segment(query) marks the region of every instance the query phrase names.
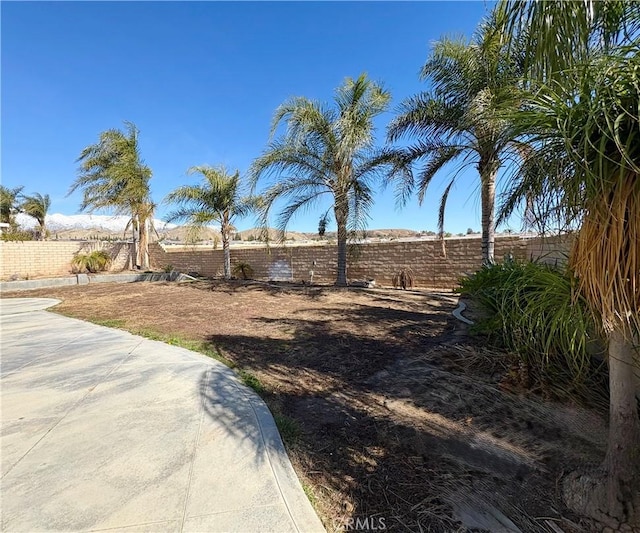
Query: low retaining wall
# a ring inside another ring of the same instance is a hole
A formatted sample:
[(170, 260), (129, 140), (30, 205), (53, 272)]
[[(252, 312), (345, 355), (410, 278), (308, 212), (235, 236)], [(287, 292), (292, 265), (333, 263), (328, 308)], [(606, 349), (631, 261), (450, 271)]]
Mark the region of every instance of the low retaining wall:
[(123, 283), (147, 281), (178, 281), (183, 275), (178, 272), (172, 272), (170, 273), (133, 273), (117, 274), (95, 275), (79, 274), (72, 276), (31, 280), (0, 282), (0, 291), (2, 292), (51, 288), (63, 286), (82, 285), (97, 283)]

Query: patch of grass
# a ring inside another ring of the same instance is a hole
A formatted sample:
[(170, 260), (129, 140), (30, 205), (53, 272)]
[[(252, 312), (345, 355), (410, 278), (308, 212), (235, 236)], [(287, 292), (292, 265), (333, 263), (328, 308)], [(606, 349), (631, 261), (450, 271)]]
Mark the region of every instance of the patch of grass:
[(126, 329), (126, 321), (121, 319), (91, 319), (91, 322), (98, 325), (119, 329)]
[(301, 483), (304, 492), (311, 504), (315, 507), (317, 503), (317, 498), (314, 492), (313, 491), (312, 487), (305, 483)]
[(258, 379), (258, 378), (246, 371), (242, 370), (238, 370), (237, 372), (243, 383), (254, 390), (258, 395), (263, 396), (267, 392), (265, 388), (262, 384)]
[(297, 421), (290, 417), (278, 411), (272, 410), (272, 414), (283, 441), (288, 447), (292, 447), (296, 445), (300, 438), (301, 434), (301, 430)]

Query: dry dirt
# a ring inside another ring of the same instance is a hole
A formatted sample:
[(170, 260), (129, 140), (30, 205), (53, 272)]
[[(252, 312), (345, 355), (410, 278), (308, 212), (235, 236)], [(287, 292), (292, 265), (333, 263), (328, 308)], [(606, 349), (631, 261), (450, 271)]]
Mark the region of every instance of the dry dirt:
[(125, 329), (155, 331), (204, 342), (243, 370), (258, 378), (264, 388), (263, 397), (288, 428), (288, 447), (294, 466), (328, 531), (344, 530), (349, 524), (386, 531), (586, 531), (594, 526), (569, 513), (561, 502), (560, 481), (564, 475), (580, 466), (597, 464), (604, 455), (606, 429), (602, 414), (575, 406), (552, 403), (512, 386), (507, 356), (482, 346), (451, 315), (458, 298), (450, 293), (408, 291), (343, 289), (232, 282), (199, 282), (190, 284), (154, 283), (94, 285), (3, 294), (7, 296), (48, 296), (64, 300), (55, 310), (68, 315), (99, 321), (121, 320)]

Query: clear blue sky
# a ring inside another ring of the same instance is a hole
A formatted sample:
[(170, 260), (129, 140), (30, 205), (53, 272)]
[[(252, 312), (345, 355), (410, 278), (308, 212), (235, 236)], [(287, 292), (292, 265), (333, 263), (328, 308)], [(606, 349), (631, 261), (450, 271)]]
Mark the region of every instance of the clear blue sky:
[[(459, 34), (470, 36), (489, 7), (485, 2), (276, 3), (168, 2), (6, 2), (1, 2), (2, 44), (2, 184), (12, 187), (24, 184), (26, 192), (50, 193), (53, 213), (77, 214), (81, 195), (65, 196), (76, 175), (76, 159), (84, 147), (97, 141), (99, 133), (129, 120), (139, 126), (142, 155), (153, 171), (152, 194), (157, 203), (174, 187), (197, 180), (184, 174), (191, 165), (220, 164), (244, 172), (265, 147), (274, 108), (293, 95), (328, 101), (345, 77), (367, 72), (371, 78), (383, 82), (393, 95), (393, 108), (406, 97), (426, 88), (417, 75), (428, 54), (430, 43), (444, 35)], [(391, 189), (379, 193), (371, 215), (370, 228), (436, 229), (438, 200), (446, 182), (446, 173), (435, 181), (421, 208), (415, 201), (397, 211)], [(471, 171), (464, 174), (449, 199), (446, 230), (456, 233), (480, 228), (477, 176)], [(290, 229), (316, 232), (321, 209), (295, 218)], [(389, 113), (380, 120), (379, 141), (384, 140), (384, 127), (393, 115)], [(250, 218), (238, 224), (241, 230), (255, 225)], [(157, 212), (161, 219), (168, 209), (162, 205)]]

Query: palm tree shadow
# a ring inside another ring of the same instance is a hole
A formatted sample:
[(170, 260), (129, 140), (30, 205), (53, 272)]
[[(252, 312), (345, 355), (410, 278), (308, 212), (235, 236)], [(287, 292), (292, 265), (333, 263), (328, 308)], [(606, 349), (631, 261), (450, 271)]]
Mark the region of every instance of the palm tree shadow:
[(215, 365), (202, 373), (198, 384), (201, 403), (207, 425), (213, 428), (214, 441), (226, 455), (230, 452), (243, 459), (250, 459), (256, 467), (269, 462), (269, 456), (279, 455), (284, 452), (275, 424), (265, 403), (251, 389), (240, 383), (232, 370), (222, 365)]

